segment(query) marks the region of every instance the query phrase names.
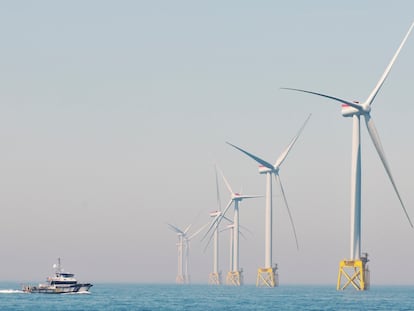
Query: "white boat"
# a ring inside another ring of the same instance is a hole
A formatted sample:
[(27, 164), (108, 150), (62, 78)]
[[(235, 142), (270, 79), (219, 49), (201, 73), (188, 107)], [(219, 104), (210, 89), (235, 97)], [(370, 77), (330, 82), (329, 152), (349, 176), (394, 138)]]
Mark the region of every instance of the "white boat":
[(55, 271), (55, 275), (47, 278), (47, 283), (37, 285), (37, 286), (28, 285), (24, 285), (22, 289), (24, 292), (31, 293), (61, 294), (64, 293), (71, 293), (88, 292), (93, 285), (89, 283), (78, 283), (74, 276), (74, 274), (70, 273), (64, 272), (61, 264), (60, 258), (58, 258), (58, 263), (53, 265)]

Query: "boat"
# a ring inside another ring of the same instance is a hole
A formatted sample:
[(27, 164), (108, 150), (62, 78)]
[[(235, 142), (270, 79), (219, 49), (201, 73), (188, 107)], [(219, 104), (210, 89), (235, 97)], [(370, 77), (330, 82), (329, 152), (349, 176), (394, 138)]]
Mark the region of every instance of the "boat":
[(64, 271), (62, 267), (60, 258), (58, 258), (58, 263), (53, 265), (55, 272), (54, 276), (47, 278), (47, 282), (36, 286), (30, 285), (24, 285), (22, 290), (27, 293), (38, 293), (53, 294), (76, 293), (87, 293), (93, 285), (90, 283), (78, 283), (73, 273), (68, 273)]

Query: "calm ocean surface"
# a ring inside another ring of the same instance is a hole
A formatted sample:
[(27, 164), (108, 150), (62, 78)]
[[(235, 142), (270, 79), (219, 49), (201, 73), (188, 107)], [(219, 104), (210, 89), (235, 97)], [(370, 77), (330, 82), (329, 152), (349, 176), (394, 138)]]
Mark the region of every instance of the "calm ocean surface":
[(389, 310), (414, 310), (414, 286), (373, 286), (369, 291), (359, 292), (352, 290), (337, 292), (334, 286), (281, 286), (277, 288), (257, 288), (252, 285), (246, 285), (238, 288), (225, 286), (217, 287), (205, 285), (188, 285), (184, 286), (174, 285), (116, 284), (97, 284), (91, 288), (91, 294), (46, 295), (42, 294), (26, 294), (15, 290), (21, 287), (15, 283), (0, 283), (0, 310), (44, 310), (48, 311), (57, 310)]

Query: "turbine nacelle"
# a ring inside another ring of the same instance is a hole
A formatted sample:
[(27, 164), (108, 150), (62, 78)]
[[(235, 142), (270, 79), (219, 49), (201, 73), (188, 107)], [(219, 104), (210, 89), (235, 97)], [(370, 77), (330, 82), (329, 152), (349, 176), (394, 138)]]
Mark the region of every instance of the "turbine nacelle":
[(244, 199), (256, 198), (263, 197), (260, 195), (243, 195), (239, 193), (232, 193), (231, 196), (231, 201), (237, 201), (239, 202), (243, 200)]
[(259, 165), (259, 172), (260, 174), (273, 173), (277, 174), (279, 170), (279, 168), (272, 168), (272, 169), (268, 167), (263, 165)]
[(371, 109), (371, 107), (368, 103), (360, 104), (359, 101), (353, 101), (351, 105), (347, 103), (343, 103), (341, 106), (342, 108), (341, 112), (343, 117), (351, 117), (355, 115), (359, 115), (366, 114), (370, 113)]
[(357, 109), (346, 104), (342, 104), (342, 108), (341, 112), (343, 117), (352, 117), (352, 116), (360, 114), (360, 111)]
[(231, 199), (233, 200), (237, 200), (240, 201), (244, 198), (243, 197), (240, 193), (232, 193), (231, 195)]

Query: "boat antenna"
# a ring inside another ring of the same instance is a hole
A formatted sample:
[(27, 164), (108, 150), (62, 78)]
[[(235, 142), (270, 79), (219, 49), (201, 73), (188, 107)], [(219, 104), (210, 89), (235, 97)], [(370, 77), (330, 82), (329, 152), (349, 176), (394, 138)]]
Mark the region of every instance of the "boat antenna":
[(58, 259), (58, 263), (53, 265), (54, 270), (55, 268), (55, 273), (62, 273), (61, 262), (60, 256)]

